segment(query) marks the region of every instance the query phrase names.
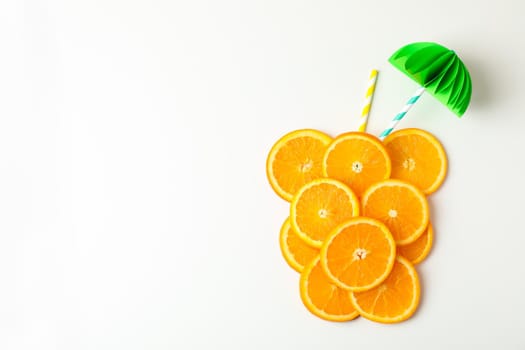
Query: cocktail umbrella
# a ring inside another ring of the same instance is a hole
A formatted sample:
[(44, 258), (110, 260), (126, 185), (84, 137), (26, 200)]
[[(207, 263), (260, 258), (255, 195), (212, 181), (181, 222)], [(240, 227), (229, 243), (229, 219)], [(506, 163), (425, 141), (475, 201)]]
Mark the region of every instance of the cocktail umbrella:
[(389, 62), (402, 72), (420, 85), (418, 89), (392, 121), (389, 127), (381, 133), (380, 138), (383, 139), (388, 136), (425, 90), (446, 106), (459, 117), (463, 115), (469, 104), (472, 91), (472, 85), (470, 75), (464, 64), (454, 51), (435, 43), (429, 42), (419, 42), (407, 45), (401, 48), (390, 57)]

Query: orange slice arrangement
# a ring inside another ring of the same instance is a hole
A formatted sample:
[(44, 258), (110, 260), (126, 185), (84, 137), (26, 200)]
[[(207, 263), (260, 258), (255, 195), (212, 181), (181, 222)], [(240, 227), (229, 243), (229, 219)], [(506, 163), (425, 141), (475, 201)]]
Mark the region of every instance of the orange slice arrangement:
[(285, 135), (272, 147), (267, 159), (267, 176), (273, 190), (290, 204), (290, 212), (280, 231), (280, 246), (283, 257), (290, 267), (300, 273), (300, 297), (307, 310), (321, 319), (340, 322), (353, 320), (359, 316), (379, 323), (397, 323), (409, 319), (417, 310), (421, 293), (418, 272), (414, 266), (422, 262), (430, 252), (435, 232), (430, 222), (428, 197), (442, 185), (447, 173), (447, 159), (442, 144), (431, 134), (421, 129), (404, 129), (392, 133), (383, 142), (373, 136), (363, 132), (349, 132), (333, 138), (319, 131), (304, 128)]

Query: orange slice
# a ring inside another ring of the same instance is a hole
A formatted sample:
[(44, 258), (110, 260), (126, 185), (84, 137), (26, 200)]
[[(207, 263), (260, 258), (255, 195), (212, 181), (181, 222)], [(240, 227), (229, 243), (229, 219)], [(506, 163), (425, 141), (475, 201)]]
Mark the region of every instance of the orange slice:
[(409, 182), (416, 186), (425, 194), (430, 194), (436, 191), (440, 187), (444, 180), (447, 172), (447, 159), (446, 154), (441, 144), (432, 134), (420, 129), (410, 128), (412, 129), (404, 129), (394, 132), (387, 137), (384, 141), (385, 146), (391, 158), (392, 164), (392, 172), (391, 177)]
[(287, 218), (283, 224), (280, 233), (280, 247), (282, 254), (288, 265), (298, 272), (302, 272), (304, 266), (318, 256), (319, 250), (311, 247), (301, 240), (291, 227), (289, 218)]
[(336, 180), (323, 178), (315, 180), (303, 186), (293, 198), (290, 208), (290, 221), (292, 227), (301, 239), (313, 247), (319, 248), (325, 238), (333, 228), (352, 217), (359, 215), (359, 203), (357, 197), (349, 187), (342, 183)]
[(418, 275), (414, 267), (409, 261), (399, 255), (390, 274), (384, 282), (378, 286), (370, 290), (362, 292), (350, 292), (350, 296), (354, 305), (362, 316), (373, 321), (384, 323), (394, 323), (403, 321), (411, 317), (418, 307), (420, 298), (420, 285)]
[(322, 177), (322, 161), (326, 148), (333, 138), (319, 131), (311, 129), (303, 129), (290, 132), (277, 141), (270, 150), (266, 164), (267, 177), (272, 188), (279, 196), (287, 201), (291, 201), (292, 197), (300, 187), (314, 179)]
[(320, 257), (323, 269), (332, 282), (344, 289), (355, 291), (361, 291), (371, 289), (385, 280), (391, 271), (394, 264), (396, 253), (396, 246), (393, 238), (387, 227), (383, 223), (370, 218), (358, 217), (349, 220), (337, 227), (327, 238), (321, 249)]
[(362, 215), (369, 217), (374, 218), (383, 222), (390, 230), (395, 240), (397, 245), (405, 245), (413, 242), (422, 234), (428, 225), (429, 217), (429, 208), (427, 200), (423, 193), (413, 185), (399, 180), (391, 180), (393, 179), (380, 182), (373, 185), (364, 193), (362, 200)]
[(387, 152), (380, 140), (370, 134), (359, 132), (351, 132), (340, 135), (334, 139), (327, 149), (323, 161), (323, 172), (324, 176), (339, 180), (349, 185), (359, 197), (373, 183), (390, 178), (391, 169), (391, 162)]
[(320, 264), (318, 256), (307, 265), (303, 271), (300, 278), (300, 293), (303, 303), (311, 313), (325, 320), (342, 322), (351, 320), (359, 316), (352, 303), (348, 291), (342, 289), (338, 287), (327, 278)]
[(397, 247), (397, 253), (408, 259), (411, 263), (415, 265), (419, 263), (425, 259), (429, 253), (431, 249), (433, 241), (433, 228), (430, 222), (427, 228), (423, 234), (415, 241), (407, 245)]

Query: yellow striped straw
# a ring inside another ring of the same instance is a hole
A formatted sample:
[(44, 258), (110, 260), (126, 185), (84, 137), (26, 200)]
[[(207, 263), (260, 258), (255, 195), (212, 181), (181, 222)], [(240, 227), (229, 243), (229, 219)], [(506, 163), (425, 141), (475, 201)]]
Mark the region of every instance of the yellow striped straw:
[(367, 126), (369, 114), (372, 102), (373, 95), (374, 95), (378, 72), (376, 69), (373, 69), (370, 74), (367, 91), (366, 93), (364, 105), (361, 113), (360, 122), (359, 126), (358, 131), (365, 132)]

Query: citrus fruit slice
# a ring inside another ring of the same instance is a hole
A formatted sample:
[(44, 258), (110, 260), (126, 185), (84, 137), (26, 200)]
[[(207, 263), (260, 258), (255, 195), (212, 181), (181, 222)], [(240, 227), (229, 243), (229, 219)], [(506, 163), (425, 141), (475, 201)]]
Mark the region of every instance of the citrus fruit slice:
[(282, 254), (288, 265), (298, 272), (300, 272), (305, 268), (303, 267), (319, 255), (319, 250), (311, 247), (301, 240), (291, 227), (289, 218), (287, 218), (283, 224), (280, 231), (280, 247)]
[(396, 255), (396, 246), (393, 238), (387, 227), (383, 223), (370, 218), (358, 217), (351, 219), (336, 227), (326, 239), (321, 249), (320, 256), (323, 269), (330, 280), (341, 288), (354, 291), (361, 291), (371, 289), (385, 280), (392, 269)]
[(300, 295), (303, 303), (310, 312), (319, 317), (326, 320), (343, 322), (351, 320), (355, 318), (359, 315), (352, 303), (348, 291), (339, 288), (328, 279), (320, 265), (319, 257), (317, 255), (305, 268), (301, 274), (300, 281)]
[(395, 240), (397, 245), (405, 245), (413, 242), (422, 234), (428, 225), (429, 217), (429, 208), (427, 200), (423, 193), (413, 185), (403, 181), (390, 179), (372, 185), (364, 194), (362, 200), (362, 215), (373, 218), (383, 222), (390, 230)]
[(352, 300), (353, 304), (362, 316), (370, 320), (383, 323), (394, 323), (403, 321), (411, 317), (418, 307), (420, 298), (420, 286), (418, 274), (412, 264), (405, 258), (398, 256), (391, 272), (385, 281), (378, 286), (370, 290), (362, 292), (350, 292), (350, 296)]
[(447, 171), (447, 159), (446, 154), (441, 144), (432, 134), (420, 129), (411, 128), (396, 131), (385, 138), (384, 143), (392, 162), (392, 170), (391, 177), (409, 182), (416, 186), (425, 194), (430, 194), (436, 191), (444, 181)]
[(333, 138), (319, 131), (311, 129), (303, 129), (290, 132), (281, 138), (274, 144), (269, 153), (266, 164), (266, 171), (269, 182), (274, 191), (281, 197), (287, 201), (291, 201), (293, 196), (301, 186), (314, 179), (322, 177), (322, 161), (326, 148)]
[(379, 139), (369, 134), (360, 132), (350, 132), (337, 136), (328, 147), (324, 156), (323, 163), (323, 175), (346, 183), (360, 197), (365, 190), (372, 184), (390, 177), (391, 169), (391, 162), (388, 154), (385, 148)]
[(291, 225), (300, 238), (308, 244), (314, 247), (319, 248), (325, 238), (330, 232), (334, 228), (341, 223), (359, 214), (359, 203), (357, 197), (349, 187), (337, 180), (322, 178), (308, 183), (301, 188), (293, 198), (290, 208), (290, 219)]
[(430, 222), (427, 228), (423, 234), (415, 241), (407, 245), (397, 247), (397, 253), (408, 259), (411, 263), (415, 265), (419, 263), (425, 259), (429, 253), (431, 249), (433, 241), (433, 228)]

